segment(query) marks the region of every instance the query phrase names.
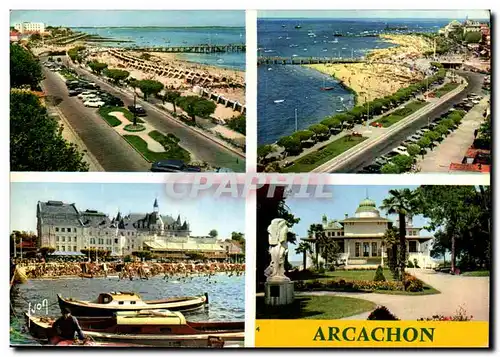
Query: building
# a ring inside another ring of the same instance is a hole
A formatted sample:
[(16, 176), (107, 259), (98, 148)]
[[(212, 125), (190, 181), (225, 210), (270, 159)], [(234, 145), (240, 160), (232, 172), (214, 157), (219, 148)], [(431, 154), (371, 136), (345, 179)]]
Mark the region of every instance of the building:
[(113, 218), (96, 210), (79, 211), (74, 203), (70, 204), (57, 201), (37, 202), (37, 232), (41, 246), (53, 247), (59, 252), (80, 252), (81, 249), (94, 248), (109, 250), (112, 255), (119, 256), (129, 254), (133, 251), (142, 250), (144, 241), (162, 241), (167, 242), (171, 238), (188, 238), (190, 233), (188, 221), (181, 221), (180, 215), (175, 219), (168, 215), (160, 215), (157, 199), (153, 205), (153, 211), (149, 213), (132, 213), (124, 216), (120, 212)]
[[(399, 225), (387, 218), (381, 217), (375, 202), (367, 198), (360, 203), (353, 217), (345, 214), (344, 220), (329, 220), (325, 214), (322, 219), (322, 226), (326, 236), (328, 238), (336, 241), (340, 248), (341, 253), (339, 261), (347, 265), (381, 265), (383, 266), (387, 264), (387, 249), (383, 243), (383, 238), (388, 228)], [(430, 244), (433, 238), (432, 236), (424, 236), (420, 234), (422, 227), (417, 227), (413, 225), (412, 220), (408, 218), (406, 226), (406, 235), (408, 258), (411, 262), (417, 261), (420, 267), (433, 267), (435, 264), (430, 255)], [(304, 241), (310, 242), (313, 249), (315, 249), (314, 243), (316, 239), (312, 238), (303, 238)], [(313, 251), (312, 256), (315, 257), (316, 253)], [(320, 262), (323, 259), (319, 257)], [(308, 262), (308, 266), (312, 263)]]
[(16, 31), (10, 31), (10, 42), (19, 42), (21, 38), (20, 34)]
[(469, 20), (468, 19), (464, 22), (463, 27), (463, 31), (464, 35), (469, 32), (481, 32), (481, 27), (482, 29), (483, 24), (477, 21)]
[(24, 22), (22, 23), (16, 23), (14, 26), (15, 30), (16, 30), (22, 34), (26, 34), (41, 33), (39, 34), (45, 33), (45, 24), (43, 23), (28, 22)]
[(457, 20), (453, 20), (447, 25), (443, 28), (438, 31), (438, 32), (440, 35), (444, 35), (447, 39), (449, 37), (450, 33), (452, 33), (462, 28), (462, 24), (458, 21)]

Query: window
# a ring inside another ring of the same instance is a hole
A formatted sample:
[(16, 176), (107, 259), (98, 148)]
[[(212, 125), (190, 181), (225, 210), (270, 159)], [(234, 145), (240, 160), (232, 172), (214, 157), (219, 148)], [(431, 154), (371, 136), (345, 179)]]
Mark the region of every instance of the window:
[(108, 235), (108, 231), (106, 231), (105, 234)]
[(417, 251), (417, 242), (415, 241), (409, 241), (409, 252), (412, 253), (416, 253)]
[(340, 233), (342, 232), (338, 231), (337, 233), (337, 237), (338, 236), (342, 235)]
[(73, 228), (73, 232), (75, 232), (76, 234), (77, 229), (75, 228)]
[(90, 244), (95, 244), (95, 238), (90, 238)]
[(59, 227), (56, 227), (55, 230), (57, 232), (59, 232)]
[(56, 242), (59, 242), (59, 236), (56, 236)]
[(71, 232), (73, 230), (71, 228), (67, 228), (67, 232)]
[(103, 238), (99, 238), (98, 240), (98, 244), (102, 245), (103, 243), (104, 245), (104, 239)]
[(57, 251), (61, 251), (61, 247), (59, 246), (57, 246)]
[(61, 228), (61, 232), (65, 232), (65, 228)]
[(75, 235), (74, 240), (74, 242), (77, 242), (77, 237)]
[(363, 245), (363, 257), (369, 257), (370, 251), (370, 244), (368, 242), (364, 242)]
[(355, 243), (355, 255), (356, 257), (360, 257), (360, 243)]
[(118, 240), (116, 237), (114, 240), (115, 245), (116, 244), (118, 244)]
[(372, 242), (372, 256), (375, 257), (377, 256), (377, 244), (376, 242)]
[(77, 246), (73, 246), (73, 251), (77, 252), (75, 251), (77, 251)]
[(65, 247), (66, 248), (65, 246), (60, 247), (62, 248), (62, 251), (66, 251)]
[(107, 245), (111, 244), (111, 239), (107, 239), (106, 242), (106, 244), (109, 244)]
[(127, 236), (131, 235), (130, 234), (130, 232), (127, 232)]
[(62, 242), (65, 242), (65, 236), (62, 237)]

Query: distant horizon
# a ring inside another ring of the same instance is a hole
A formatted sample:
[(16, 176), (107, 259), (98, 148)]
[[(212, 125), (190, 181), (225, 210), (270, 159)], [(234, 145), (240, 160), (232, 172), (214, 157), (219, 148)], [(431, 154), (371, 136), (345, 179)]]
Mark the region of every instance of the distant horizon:
[[(258, 17), (257, 20), (326, 20), (349, 21), (362, 21), (379, 20), (400, 21), (398, 20), (411, 21), (446, 20), (465, 20), (466, 18), (453, 17), (447, 18), (436, 18), (438, 17), (430, 18), (392, 18), (376, 17), (370, 18), (366, 17), (362, 18), (340, 18), (326, 17), (322, 18), (318, 17)], [(478, 20), (490, 22), (490, 18), (470, 18), (469, 16), (468, 20), (478, 21)]]

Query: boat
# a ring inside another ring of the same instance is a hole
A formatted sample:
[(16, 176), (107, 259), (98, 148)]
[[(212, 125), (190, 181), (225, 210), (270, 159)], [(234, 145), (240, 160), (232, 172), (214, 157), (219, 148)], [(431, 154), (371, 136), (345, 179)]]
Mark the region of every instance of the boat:
[(204, 296), (190, 297), (178, 297), (156, 300), (144, 301), (138, 294), (130, 292), (112, 292), (108, 293), (101, 293), (95, 301), (83, 301), (72, 299), (65, 299), (59, 294), (57, 295), (58, 301), (60, 307), (69, 309), (74, 316), (112, 316), (115, 312), (122, 311), (132, 311), (161, 309), (168, 309), (174, 311), (181, 311), (185, 312), (194, 311), (202, 308), (209, 303), (207, 292)]
[[(88, 338), (99, 343), (122, 343), (145, 346), (166, 347), (208, 347), (213, 340), (221, 341), (223, 345), (243, 345), (244, 337), (244, 321), (226, 322), (188, 322), (181, 313), (164, 310), (146, 310), (148, 311), (124, 312), (119, 312), (109, 317), (79, 317), (78, 320), (84, 334)], [(56, 319), (45, 316), (31, 316), (25, 312), (29, 332), (37, 339), (50, 339), (53, 335), (52, 325)]]
[(284, 99), (279, 99), (281, 100), (274, 100), (274, 103), (280, 103), (284, 102)]
[(296, 25), (295, 28), (298, 29), (302, 28), (301, 25)]
[(271, 71), (272, 69), (273, 68), (268, 68), (268, 71)]
[(332, 90), (335, 88), (333, 87), (321, 87), (321, 90), (326, 91)]

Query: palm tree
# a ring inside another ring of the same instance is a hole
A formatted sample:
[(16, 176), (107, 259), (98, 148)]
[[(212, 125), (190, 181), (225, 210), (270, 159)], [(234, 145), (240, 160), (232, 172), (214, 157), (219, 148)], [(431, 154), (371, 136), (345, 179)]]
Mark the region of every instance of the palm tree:
[(303, 270), (306, 270), (307, 255), (308, 253), (312, 253), (312, 248), (309, 242), (300, 242), (298, 246), (295, 250), (296, 253), (301, 254), (302, 252), (303, 256)]
[(308, 232), (308, 236), (309, 238), (314, 240), (316, 260), (316, 266), (318, 270), (319, 268), (319, 251), (321, 243), (321, 240), (324, 235), (324, 231), (323, 226), (322, 224), (311, 224), (309, 229)]
[[(384, 248), (391, 249), (391, 254), (388, 256), (389, 260), (388, 264), (394, 277), (396, 280), (399, 276), (397, 268), (397, 249), (398, 233), (398, 229), (394, 227), (391, 227), (387, 229), (382, 238), (382, 263), (383, 261)], [(382, 265), (383, 267), (383, 262)]]
[(399, 263), (400, 269), (399, 274), (402, 281), (404, 278), (404, 271), (406, 263), (406, 216), (411, 217), (416, 210), (416, 192), (406, 188), (398, 190), (394, 189), (389, 191), (389, 197), (384, 200), (380, 209), (385, 211), (389, 214), (398, 214), (399, 220), (399, 232), (400, 246)]

